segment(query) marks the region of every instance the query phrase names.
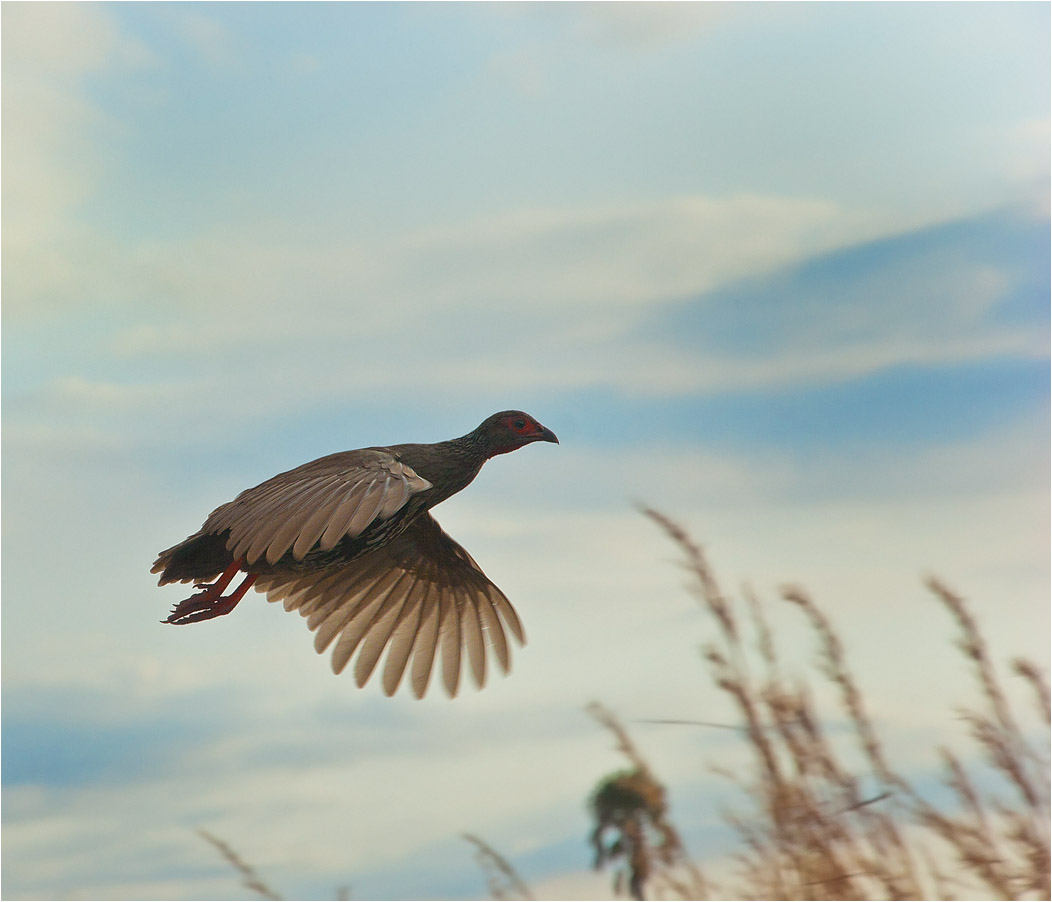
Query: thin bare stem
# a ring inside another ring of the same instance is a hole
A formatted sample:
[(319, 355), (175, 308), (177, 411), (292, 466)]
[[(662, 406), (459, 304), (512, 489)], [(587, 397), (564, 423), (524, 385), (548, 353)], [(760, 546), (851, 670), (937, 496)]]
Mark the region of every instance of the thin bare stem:
[(226, 861), (232, 865), (242, 876), (244, 886), (264, 899), (279, 900), (284, 898), (266, 884), (253, 868), (238, 855), (229, 844), (203, 829), (197, 829), (197, 834), (215, 847)]
[(475, 846), (477, 860), (486, 877), (489, 890), (494, 899), (504, 900), (516, 898), (530, 901), (534, 898), (527, 885), (507, 859), (482, 839), (474, 835), (465, 833), (461, 837)]

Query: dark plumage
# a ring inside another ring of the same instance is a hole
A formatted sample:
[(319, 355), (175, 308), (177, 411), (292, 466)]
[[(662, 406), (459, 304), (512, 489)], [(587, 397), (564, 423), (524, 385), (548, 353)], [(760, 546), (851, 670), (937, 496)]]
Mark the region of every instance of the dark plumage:
[[(193, 581), (201, 591), (177, 604), (165, 622), (184, 625), (229, 613), (251, 587), (306, 617), (320, 654), (337, 638), (332, 660), (334, 672), (341, 672), (357, 649), (355, 676), (360, 687), (368, 680), (385, 648), (383, 691), (392, 695), (409, 666), (413, 693), (424, 696), (439, 646), (445, 687), (452, 697), (458, 691), (462, 648), (480, 688), (485, 682), (486, 638), (505, 673), (510, 663), (505, 627), (523, 644), (523, 629), (511, 604), (463, 548), (443, 532), (428, 510), (470, 484), (487, 459), (536, 441), (559, 442), (554, 433), (520, 410), (495, 413), (466, 436), (437, 444), (406, 444), (335, 453), (275, 476), (214, 510), (197, 533), (159, 555), (150, 572), (160, 573), (159, 584)], [(240, 571), (248, 575), (230, 595), (221, 594)]]

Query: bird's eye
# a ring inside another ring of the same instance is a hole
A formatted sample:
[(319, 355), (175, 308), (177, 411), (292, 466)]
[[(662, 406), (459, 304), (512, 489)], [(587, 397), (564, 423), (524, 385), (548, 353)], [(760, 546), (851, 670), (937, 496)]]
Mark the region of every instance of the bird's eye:
[(526, 421), (521, 418), (516, 418), (512, 423), (514, 429), (519, 430), (525, 429), (526, 425)]

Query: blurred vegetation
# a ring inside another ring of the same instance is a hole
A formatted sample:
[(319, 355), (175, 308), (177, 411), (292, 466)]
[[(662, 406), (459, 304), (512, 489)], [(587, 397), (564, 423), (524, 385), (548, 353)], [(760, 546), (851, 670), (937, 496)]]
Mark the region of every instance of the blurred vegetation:
[(263, 899), (274, 900), (280, 900), (284, 898), (269, 886), (252, 866), (245, 861), (227, 842), (202, 829), (197, 829), (198, 835), (213, 846), (218, 852), (242, 877), (242, 885)]
[[(728, 885), (714, 886), (685, 857), (677, 832), (667, 819), (665, 792), (614, 717), (600, 708), (591, 710), (612, 733), (633, 770), (601, 779), (592, 800), (597, 836), (619, 819), (628, 826), (605, 854), (596, 854), (597, 867), (616, 860), (626, 861), (633, 898), (850, 899), (1050, 898), (1050, 774), (1048, 733), (1051, 717), (1048, 685), (1035, 664), (1017, 658), (1012, 671), (1031, 686), (1042, 740), (1028, 739), (1010, 708), (981, 633), (964, 600), (936, 579), (927, 586), (959, 628), (958, 647), (972, 665), (980, 693), (980, 705), (961, 712), (987, 771), (1000, 775), (998, 789), (979, 789), (994, 783), (986, 772), (978, 781), (950, 748), (937, 748), (952, 802), (942, 808), (927, 800), (887, 759), (837, 635), (827, 618), (802, 589), (786, 588), (781, 598), (801, 611), (819, 642), (821, 676), (832, 684), (862, 753), (863, 772), (852, 771), (825, 731), (834, 714), (819, 712), (806, 683), (786, 677), (779, 667), (778, 648), (759, 600), (749, 592), (737, 606), (723, 593), (701, 549), (681, 527), (656, 510), (644, 509), (683, 552), (693, 594), (718, 626), (717, 638), (703, 650), (715, 685), (733, 701), (751, 756), (729, 779), (740, 787), (747, 808), (724, 815), (740, 836), (736, 877)], [(608, 806), (596, 800), (636, 789), (635, 801)], [(755, 652), (744, 641), (746, 631), (756, 639)], [(619, 892), (624, 881), (619, 873), (613, 887)]]
[(501, 855), (482, 839), (470, 834), (462, 834), (463, 838), (476, 848), (476, 859), (485, 877), (490, 896), (494, 900), (507, 900), (512, 899), (533, 900), (533, 896), (512, 865)]
[[(979, 692), (978, 705), (960, 711), (982, 766), (976, 775), (950, 748), (937, 748), (949, 801), (940, 806), (930, 801), (888, 761), (839, 639), (827, 617), (801, 588), (784, 589), (780, 598), (800, 611), (818, 641), (820, 677), (833, 688), (841, 710), (820, 712), (807, 682), (782, 673), (778, 648), (759, 599), (747, 591), (737, 605), (722, 592), (702, 550), (681, 527), (656, 510), (644, 509), (682, 551), (692, 593), (717, 626), (716, 639), (703, 649), (712, 680), (734, 705), (748, 755), (735, 772), (723, 775), (740, 790), (743, 807), (723, 814), (740, 839), (733, 876), (714, 881), (689, 856), (670, 816), (667, 791), (615, 716), (597, 703), (587, 711), (611, 734), (628, 767), (600, 778), (587, 803), (595, 826), (590, 836), (594, 867), (613, 869), (613, 892), (637, 899), (957, 899), (961, 898), (1048, 899), (1052, 896), (1050, 845), (1050, 693), (1046, 678), (1031, 661), (1013, 660), (1012, 673), (1028, 685), (1034, 700), (1034, 728), (1025, 732), (1008, 702), (982, 634), (964, 600), (937, 579), (926, 583), (934, 598), (944, 606), (959, 629), (958, 648), (971, 665)], [(481, 838), (467, 834), (493, 899), (533, 899), (530, 889), (511, 864)], [(846, 715), (863, 763), (853, 769), (827, 733), (827, 725)], [(267, 899), (279, 898), (221, 840), (201, 832), (242, 875), (245, 886)]]
[[(610, 863), (622, 864), (615, 873), (614, 888), (619, 895), (626, 887), (634, 899), (643, 899), (645, 886), (661, 887), (670, 891), (678, 898), (708, 898), (704, 877), (686, 855), (680, 835), (668, 818), (665, 787), (655, 778), (647, 762), (637, 750), (625, 730), (613, 715), (599, 704), (593, 702), (588, 712), (615, 736), (618, 750), (632, 765), (631, 769), (612, 774), (600, 781), (590, 800), (590, 808), (595, 821), (595, 828), (590, 838), (595, 853), (593, 865), (598, 869)], [(613, 840), (605, 839), (612, 832)]]

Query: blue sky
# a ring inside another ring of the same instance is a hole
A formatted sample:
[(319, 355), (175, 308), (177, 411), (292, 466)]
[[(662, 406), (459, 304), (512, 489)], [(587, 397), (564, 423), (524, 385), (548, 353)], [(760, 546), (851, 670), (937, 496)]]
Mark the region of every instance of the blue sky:
[[(225, 837), (290, 897), (327, 897), (349, 883), (355, 898), (481, 897), (486, 889), (460, 832), (481, 834), (510, 857), (541, 896), (604, 897), (608, 877), (589, 873), (584, 798), (620, 761), (582, 707), (595, 698), (627, 718), (719, 718), (724, 709), (696, 653), (709, 636), (672, 562), (675, 553), (632, 504), (650, 503), (691, 528), (730, 589), (746, 581), (772, 600), (783, 583), (804, 583), (838, 626), (892, 755), (909, 772), (929, 779), (939, 745), (962, 738), (953, 709), (971, 697), (945, 616), (921, 585), (936, 572), (971, 600), (1000, 660), (1023, 654), (1049, 666), (1049, 6), (1045, 4), (29, 4), (3, 4), (3, 893), (6, 897), (237, 898), (246, 892), (194, 829)], [(562, 440), (498, 459), (436, 515), (514, 601), (529, 636), (510, 676), (456, 699), (393, 697), (332, 675), (300, 620), (252, 595), (232, 616), (182, 631), (157, 624), (180, 595), (148, 574), (156, 552), (194, 531), (212, 508), (277, 472), (340, 448), (452, 438), (508, 406), (529, 410)], [(665, 780), (693, 856), (718, 869), (732, 840), (714, 812), (728, 792), (704, 767), (741, 756), (733, 738), (636, 723), (632, 731)], [(787, 612), (778, 624), (788, 655), (804, 666), (814, 647)]]

